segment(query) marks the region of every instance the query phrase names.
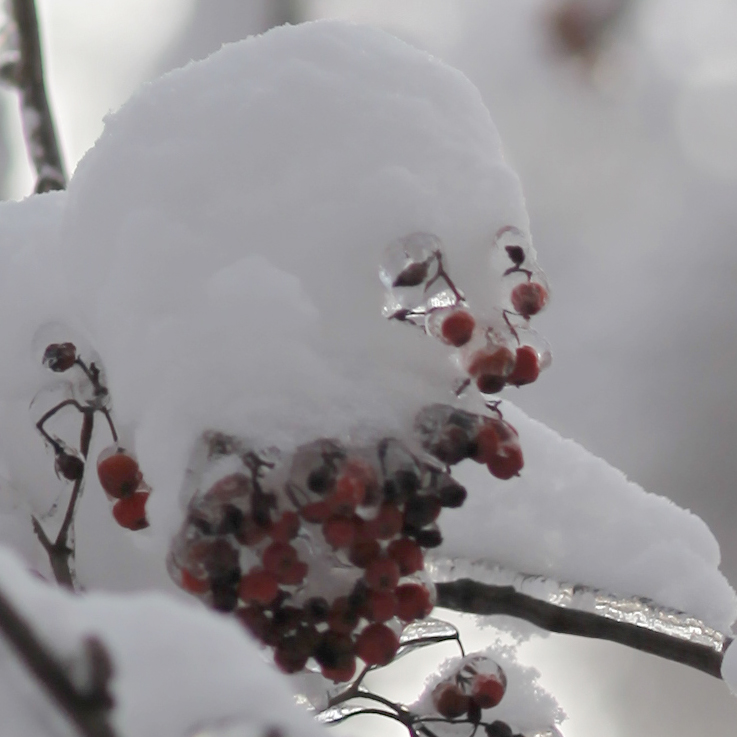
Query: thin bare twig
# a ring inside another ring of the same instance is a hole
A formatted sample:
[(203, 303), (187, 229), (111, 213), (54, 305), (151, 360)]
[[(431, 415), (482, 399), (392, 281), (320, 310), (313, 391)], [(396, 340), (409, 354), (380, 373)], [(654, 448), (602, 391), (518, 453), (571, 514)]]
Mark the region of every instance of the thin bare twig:
[(78, 729), (79, 733), (85, 737), (115, 737), (115, 733), (108, 720), (107, 713), (114, 702), (107, 689), (112, 671), (109, 657), (102, 643), (95, 638), (89, 638), (85, 644), (85, 656), (88, 660), (90, 675), (88, 687), (83, 690), (74, 684), (67, 671), (39, 640), (28, 623), (20, 616), (4, 593), (0, 590), (0, 631), (11, 644), (24, 664)]
[(468, 579), (460, 579), (452, 582), (437, 583), (437, 605), (452, 610), (481, 615), (504, 615), (516, 617), (532, 623), (548, 631), (611, 641), (694, 668), (717, 678), (721, 678), (721, 666), (724, 655), (733, 638), (725, 637), (723, 647), (719, 650), (704, 644), (613, 619), (594, 613), (556, 605), (519, 592), (512, 586), (495, 586)]
[(9, 0), (17, 28), (20, 57), (16, 63), (14, 73), (14, 80), (20, 94), (21, 114), (28, 150), (37, 174), (35, 193), (64, 189), (66, 185), (66, 177), (45, 87), (38, 19), (34, 0)]

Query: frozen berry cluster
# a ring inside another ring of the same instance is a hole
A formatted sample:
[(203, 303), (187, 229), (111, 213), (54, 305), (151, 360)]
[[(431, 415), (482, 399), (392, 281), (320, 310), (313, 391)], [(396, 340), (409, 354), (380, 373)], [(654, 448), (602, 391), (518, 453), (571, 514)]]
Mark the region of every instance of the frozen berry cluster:
[[(97, 471), (100, 484), (113, 504), (112, 514), (118, 525), (131, 530), (139, 530), (148, 527), (145, 508), (151, 490), (145, 482), (136, 459), (117, 442), (117, 436), (109, 408), (109, 394), (100, 369), (95, 361), (86, 361), (80, 356), (76, 345), (71, 342), (49, 343), (43, 353), (42, 362), (51, 372), (68, 374), (72, 394), (79, 396), (79, 400), (75, 398), (63, 400), (45, 414), (37, 424), (39, 430), (55, 451), (55, 467), (57, 475), (69, 481), (82, 482), (86, 466), (86, 449), (83, 453), (70, 447), (60, 439), (47, 433), (43, 426), (61, 409), (70, 405), (89, 418), (96, 413), (102, 413), (105, 417), (116, 442), (101, 452), (97, 461)], [(84, 444), (89, 445), (89, 437)]]
[(358, 658), (369, 666), (389, 664), (399, 648), (399, 634), (405, 624), (428, 617), (434, 605), (434, 588), (424, 571), (424, 550), (440, 545), (442, 539), (436, 521), (443, 508), (462, 506), (467, 492), (436, 461), (412, 451), (401, 441), (386, 437), (365, 445), (348, 445), (326, 438), (301, 446), (287, 456), (256, 454), (234, 437), (208, 432), (194, 454), (188, 477), (191, 497), (184, 524), (173, 541), (168, 563), (171, 576), (181, 587), (220, 611), (232, 612), (262, 642), (273, 649), (276, 664), (287, 674), (310, 668), (339, 683), (352, 679)]
[(450, 467), (466, 459), (486, 464), (491, 474), (497, 478), (505, 480), (518, 475), (524, 464), (518, 433), (513, 426), (503, 419), (497, 408), (495, 416), (482, 416), (443, 404), (435, 404), (422, 409), (415, 418), (415, 431), (424, 449)]
[[(496, 662), (486, 656), (474, 655), (463, 659), (460, 665), (455, 671), (433, 686), (431, 693), (431, 702), (435, 712), (446, 719), (466, 719), (477, 725), (481, 720), (483, 710), (493, 708), (501, 702), (506, 690), (507, 680), (503, 670)], [(503, 734), (505, 725), (497, 724), (498, 731)]]
[(550, 352), (545, 342), (529, 326), (530, 318), (542, 311), (548, 301), (549, 291), (546, 280), (522, 234), (518, 229), (508, 226), (500, 230), (491, 249), (491, 265), (500, 278), (499, 299), (490, 314), (482, 316), (474, 313), (461, 290), (455, 285), (447, 269), (441, 241), (436, 235), (417, 232), (396, 241), (386, 249), (380, 269), (380, 276), (386, 290), (385, 316), (421, 327), (425, 332), (457, 350), (456, 360), (468, 376), (463, 388), (473, 381), (481, 393), (489, 395), (498, 393), (507, 385), (520, 386), (534, 382), (550, 361)]

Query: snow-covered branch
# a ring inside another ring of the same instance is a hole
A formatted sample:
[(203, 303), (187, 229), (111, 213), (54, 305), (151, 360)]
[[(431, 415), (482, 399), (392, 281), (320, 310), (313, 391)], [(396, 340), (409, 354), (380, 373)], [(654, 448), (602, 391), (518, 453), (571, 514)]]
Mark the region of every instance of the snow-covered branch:
[(514, 586), (496, 586), (465, 578), (454, 581), (437, 584), (437, 605), (448, 609), (480, 615), (505, 615), (520, 618), (551, 632), (608, 640), (674, 661), (702, 671), (720, 679), (723, 656), (732, 641), (732, 637), (716, 636), (711, 644), (705, 642), (686, 639), (677, 635), (660, 631), (598, 613), (583, 611), (554, 604), (517, 591)]
[(11, 0), (11, 7), (17, 28), (19, 55), (15, 65), (13, 77), (19, 91), (23, 126), (30, 155), (37, 172), (36, 193), (64, 189), (66, 185), (66, 177), (57, 140), (52, 116), (45, 88), (38, 20), (34, 0)]
[(115, 733), (108, 721), (107, 712), (114, 703), (108, 691), (108, 684), (112, 671), (109, 655), (99, 639), (92, 637), (85, 640), (86, 669), (89, 674), (87, 688), (81, 689), (72, 681), (68, 671), (48, 650), (36, 636), (29, 624), (18, 613), (4, 594), (0, 590), (0, 631), (11, 644), (25, 665), (63, 711), (77, 727), (79, 734), (85, 737), (114, 737)]

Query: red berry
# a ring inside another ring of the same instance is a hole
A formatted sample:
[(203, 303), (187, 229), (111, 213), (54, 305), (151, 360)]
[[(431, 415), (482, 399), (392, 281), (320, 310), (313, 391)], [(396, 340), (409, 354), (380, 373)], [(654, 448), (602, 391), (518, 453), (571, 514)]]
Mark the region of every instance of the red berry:
[(496, 428), (496, 423), (492, 421), (488, 421), (483, 424), (479, 430), (475, 439), (476, 451), (473, 456), (474, 460), (480, 463), (487, 463), (497, 454), (499, 443), (499, 435)]
[(477, 386), (481, 392), (489, 394), (498, 392), (503, 388), (506, 382), (506, 377), (513, 371), (515, 358), (511, 351), (505, 346), (497, 346), (478, 350), (470, 359), (467, 370), (470, 376), (475, 379)]
[(475, 325), (475, 321), (472, 315), (466, 310), (459, 309), (454, 311), (443, 320), (441, 328), (441, 335), (446, 342), (456, 347), (464, 346), (471, 339)]
[(324, 522), (322, 528), (324, 538), (333, 549), (342, 549), (349, 548), (353, 543), (355, 536), (355, 526), (352, 519), (338, 516), (333, 516)]
[(391, 662), (399, 647), (399, 638), (390, 628), (383, 624), (375, 623), (367, 626), (358, 636), (355, 647), (356, 655), (362, 659), (367, 665), (386, 665)]
[(411, 622), (417, 620), (426, 618), (431, 612), (433, 608), (429, 591), (423, 586), (419, 584), (404, 584), (397, 587), (396, 592), (397, 604), (397, 608), (396, 612), (398, 617), (405, 622)]
[(518, 445), (509, 445), (500, 450), (498, 454), (488, 461), (487, 466), (492, 475), (499, 479), (506, 480), (518, 475), (524, 464), (522, 452)]
[(474, 676), (471, 686), (471, 695), (473, 699), (482, 709), (486, 709), (494, 707), (498, 705), (504, 696), (506, 685), (496, 674), (478, 674)]
[(533, 383), (538, 377), (540, 372), (540, 367), (537, 352), (530, 346), (520, 346), (516, 352), (516, 361), (514, 369), (511, 374), (507, 377), (507, 383), (517, 386)]
[(73, 366), (77, 358), (75, 345), (69, 342), (58, 344), (49, 344), (45, 350), (42, 361), (49, 369), (55, 372), (65, 372)]
[(236, 533), (236, 538), (242, 545), (251, 546), (255, 546), (267, 536), (267, 529), (256, 522), (251, 515), (245, 515), (241, 521), (240, 525)]
[(348, 557), (352, 564), (360, 568), (365, 568), (373, 561), (381, 555), (381, 546), (376, 539), (366, 541), (354, 542), (350, 549)]
[(143, 479), (137, 462), (132, 456), (122, 449), (117, 449), (112, 454), (105, 456), (104, 450), (98, 460), (97, 467), (99, 480), (102, 487), (110, 496), (121, 499), (134, 493)]
[(241, 578), (238, 590), (240, 598), (245, 602), (254, 602), (265, 605), (272, 603), (277, 597), (279, 590), (278, 582), (274, 574), (264, 570), (258, 569), (252, 569)]
[(325, 501), (318, 501), (304, 505), (300, 510), (300, 514), (307, 522), (314, 523), (323, 523), (332, 513), (331, 506)]
[(147, 500), (149, 496), (149, 492), (136, 492), (131, 495), (118, 500), (114, 505), (112, 511), (114, 517), (120, 526), (133, 530), (138, 530), (146, 528), (149, 524), (146, 518), (145, 507)]
[(280, 584), (289, 585), (300, 585), (306, 576), (309, 569), (308, 565), (302, 561), (297, 560), (288, 568), (280, 573), (277, 577)]
[(328, 623), (329, 627), (332, 631), (344, 634), (350, 634), (357, 627), (360, 617), (357, 611), (350, 602), (349, 597), (344, 596), (336, 598), (332, 605), (328, 617)]
[(351, 657), (348, 663), (339, 667), (332, 668), (324, 666), (321, 667), (321, 672), (324, 678), (331, 680), (336, 683), (350, 681), (356, 673), (356, 662), (355, 657)]
[(298, 554), (295, 548), (287, 543), (273, 542), (264, 550), (262, 558), (264, 568), (278, 577), (281, 573), (285, 572), (292, 567), (294, 563), (298, 561)]
[(401, 538), (391, 542), (387, 549), (387, 553), (397, 564), (399, 568), (401, 576), (406, 576), (421, 570), (424, 568), (424, 558), (421, 547), (414, 541), (407, 538)]
[(372, 537), (381, 540), (389, 540), (393, 538), (401, 532), (403, 525), (403, 514), (395, 504), (384, 503), (380, 509), (376, 517), (366, 523), (367, 533)]
[(295, 538), (299, 532), (300, 524), (299, 517), (295, 511), (288, 510), (283, 513), (279, 519), (272, 523), (267, 532), (274, 541), (286, 543)]
[(257, 638), (265, 642), (267, 639), (271, 639), (270, 634), (272, 627), (271, 622), (261, 608), (257, 604), (239, 608), (234, 613), (243, 625)]
[(186, 569), (182, 569), (181, 574), (181, 581), (180, 586), (186, 591), (193, 594), (202, 594), (207, 592), (210, 588), (210, 582), (205, 578), (198, 578)]
[(379, 591), (369, 591), (367, 595), (366, 601), (362, 609), (362, 615), (371, 622), (386, 622), (394, 616), (397, 606), (397, 598), (394, 593)]
[(446, 682), (440, 682), (434, 689), (432, 693), (432, 700), (436, 710), (442, 716), (448, 719), (453, 719), (458, 718), (467, 713), (470, 703), (470, 697), (462, 692), (458, 686), (452, 683)]
[(516, 312), (526, 318), (535, 315), (542, 310), (546, 303), (548, 298), (548, 292), (540, 283), (530, 281), (519, 284), (512, 290), (511, 297), (511, 303)]
[(372, 589), (378, 591), (393, 591), (396, 587), (400, 577), (400, 569), (396, 562), (390, 558), (385, 557), (383, 558), (377, 558), (368, 565), (364, 577), (367, 585)]

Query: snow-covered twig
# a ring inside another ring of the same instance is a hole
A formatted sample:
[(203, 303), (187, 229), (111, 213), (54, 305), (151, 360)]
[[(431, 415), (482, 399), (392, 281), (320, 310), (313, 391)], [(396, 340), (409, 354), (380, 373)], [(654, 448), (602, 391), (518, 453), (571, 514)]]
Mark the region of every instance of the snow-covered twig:
[(721, 679), (721, 666), (724, 655), (733, 640), (729, 636), (720, 636), (718, 644), (711, 645), (613, 618), (601, 614), (560, 606), (519, 592), (512, 586), (496, 586), (466, 578), (437, 584), (437, 606), (452, 610), (479, 615), (504, 615), (516, 617), (532, 623), (548, 631), (553, 632), (607, 640), (686, 665)]
[(79, 733), (85, 737), (115, 737), (115, 733), (107, 718), (107, 713), (114, 702), (108, 691), (108, 683), (112, 674), (112, 668), (107, 651), (97, 638), (88, 638), (85, 642), (85, 652), (87, 677), (85, 687), (81, 688), (73, 682), (67, 670), (47, 649), (38, 639), (29, 625), (18, 613), (4, 594), (0, 590), (0, 631), (11, 644), (23, 662), (63, 711), (76, 726)]
[(35, 192), (39, 193), (62, 189), (66, 187), (66, 177), (45, 88), (38, 20), (34, 0), (11, 0), (10, 4), (17, 28), (20, 55), (16, 63), (13, 77), (20, 94), (21, 115), (28, 149), (37, 173)]

